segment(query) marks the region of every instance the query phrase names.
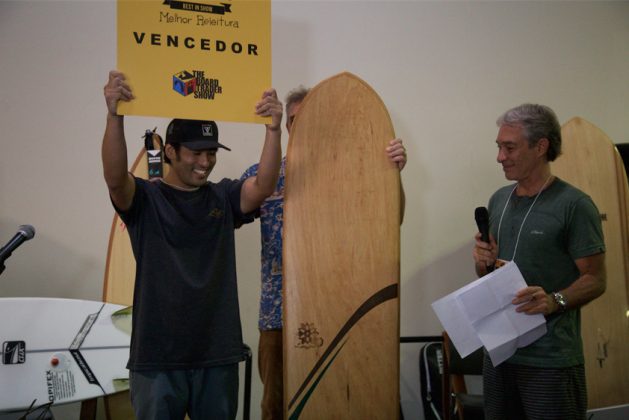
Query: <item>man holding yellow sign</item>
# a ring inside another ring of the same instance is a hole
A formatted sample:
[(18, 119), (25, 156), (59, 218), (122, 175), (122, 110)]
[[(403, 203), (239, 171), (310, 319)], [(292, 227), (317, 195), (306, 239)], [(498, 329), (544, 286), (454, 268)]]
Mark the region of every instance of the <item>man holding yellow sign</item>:
[(269, 120), (257, 175), (243, 181), (224, 179), (216, 183), (207, 180), (216, 162), (218, 148), (230, 149), (218, 141), (218, 128), (213, 121), (173, 119), (167, 128), (164, 152), (171, 169), (163, 179), (148, 181), (135, 177), (128, 172), (127, 150), (124, 132), (124, 117), (117, 112), (120, 104), (134, 102), (134, 96), (122, 72), (112, 71), (104, 90), (108, 111), (102, 150), (104, 174), (112, 203), (128, 229), (136, 264), (131, 345), (129, 362), (131, 398), (137, 419), (183, 419), (187, 413), (193, 419), (232, 419), (236, 417), (238, 390), (238, 362), (242, 359), (243, 347), (236, 281), (234, 229), (253, 220), (255, 211), (274, 190), (277, 181), (281, 157), (281, 133), (282, 105), (273, 89), (266, 90), (255, 108), (255, 116)]

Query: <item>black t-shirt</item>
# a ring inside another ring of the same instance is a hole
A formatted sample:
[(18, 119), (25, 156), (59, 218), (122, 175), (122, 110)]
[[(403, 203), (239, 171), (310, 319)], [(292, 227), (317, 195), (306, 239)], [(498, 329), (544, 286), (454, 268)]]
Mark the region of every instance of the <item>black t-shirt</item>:
[(123, 212), (118, 211), (129, 232), (136, 263), (136, 270), (130, 358), (127, 367), (131, 370), (176, 369), (195, 368), (234, 363), (243, 359), (243, 346), (237, 294), (234, 232), (236, 227), (253, 220), (252, 215), (243, 215), (240, 210), (240, 193), (242, 182), (225, 179), (216, 184), (210, 183), (193, 192), (178, 191), (161, 182), (150, 182), (136, 178), (136, 190), (130, 210)]

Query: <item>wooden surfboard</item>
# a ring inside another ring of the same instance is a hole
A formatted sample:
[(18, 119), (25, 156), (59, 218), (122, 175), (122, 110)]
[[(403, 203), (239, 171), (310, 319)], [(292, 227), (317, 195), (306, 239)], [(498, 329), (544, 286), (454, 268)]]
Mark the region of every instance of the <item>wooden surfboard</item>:
[(129, 355), (130, 335), (113, 324), (112, 315), (125, 306), (100, 302), (72, 299), (38, 298), (1, 298), (0, 303), (0, 340), (2, 347), (0, 370), (0, 412), (22, 410), (47, 404), (63, 404), (115, 393), (128, 388), (128, 372), (126, 365)]
[(283, 240), (284, 380), (285, 416), (290, 419), (395, 419), (399, 417), (399, 270), (400, 248), (400, 172), (388, 159), (384, 149), (395, 136), (387, 108), (371, 87), (351, 73), (341, 73), (322, 82), (311, 90), (302, 103), (292, 127), (287, 152)]
[[(116, 213), (112, 222), (107, 257), (103, 293), (103, 301), (126, 305), (132, 305), (136, 265), (132, 250), (129, 236), (125, 225)], [(105, 397), (105, 406), (108, 418), (119, 420), (133, 419), (134, 416), (128, 392), (121, 393)], [(149, 179), (149, 167), (147, 150), (145, 148), (140, 151), (129, 171), (137, 177)], [(159, 150), (163, 147), (161, 139), (156, 133), (152, 138), (154, 150)], [(164, 177), (168, 172), (170, 165), (163, 165)]]
[(606, 254), (607, 290), (603, 295), (581, 309), (582, 333), (584, 346), (588, 399), (588, 408), (592, 409), (629, 403), (629, 325), (628, 310), (629, 254), (628, 201), (629, 197), (626, 174), (622, 161), (612, 141), (598, 128), (584, 119), (577, 117), (565, 123), (562, 128), (562, 155), (550, 165), (554, 174), (590, 195), (600, 211), (607, 250)]

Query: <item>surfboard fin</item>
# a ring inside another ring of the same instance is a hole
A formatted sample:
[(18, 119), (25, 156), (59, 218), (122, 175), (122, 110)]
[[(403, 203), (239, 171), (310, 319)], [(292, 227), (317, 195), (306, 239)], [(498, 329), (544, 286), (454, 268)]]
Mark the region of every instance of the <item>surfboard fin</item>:
[(115, 392), (124, 391), (129, 389), (129, 378), (127, 377), (125, 378), (114, 378), (113, 380), (113, 384), (115, 391)]
[(127, 306), (129, 307), (124, 308), (112, 313), (111, 317), (113, 325), (118, 329), (130, 335), (131, 334), (132, 324), (131, 322), (132, 318), (132, 306)]

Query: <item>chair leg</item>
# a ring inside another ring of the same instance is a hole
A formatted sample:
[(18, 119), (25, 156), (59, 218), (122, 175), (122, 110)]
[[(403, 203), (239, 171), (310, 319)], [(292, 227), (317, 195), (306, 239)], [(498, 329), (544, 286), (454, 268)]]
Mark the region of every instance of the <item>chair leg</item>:
[(250, 349), (247, 345), (248, 352), (246, 353), (245, 372), (244, 400), (243, 403), (243, 420), (249, 420), (250, 418), (251, 389), (252, 373), (252, 354)]

